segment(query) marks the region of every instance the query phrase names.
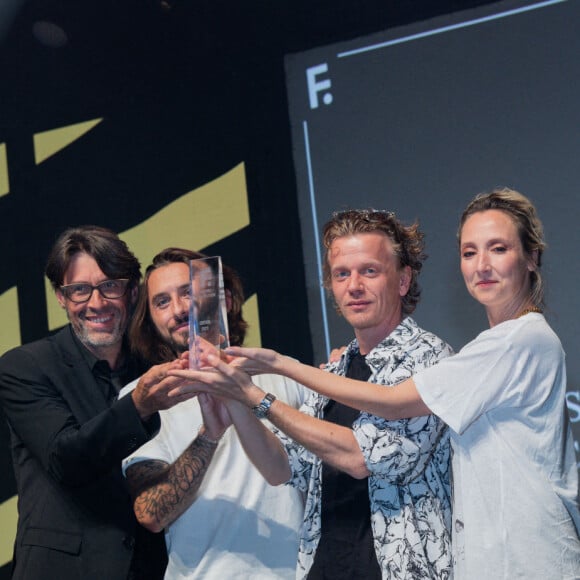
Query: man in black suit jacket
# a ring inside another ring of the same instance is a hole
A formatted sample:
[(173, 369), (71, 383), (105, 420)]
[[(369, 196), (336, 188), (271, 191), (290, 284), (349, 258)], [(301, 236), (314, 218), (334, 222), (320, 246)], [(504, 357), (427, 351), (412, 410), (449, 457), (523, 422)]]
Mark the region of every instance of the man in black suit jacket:
[(94, 226), (67, 229), (58, 239), (50, 254), (46, 270), (59, 302), (66, 311), (70, 324), (54, 335), (12, 350), (0, 358), (0, 400), (11, 430), (12, 451), (17, 484), (19, 517), (13, 563), (13, 580), (31, 580), (53, 578), (61, 580), (140, 580), (162, 578), (166, 560), (163, 538), (151, 535), (137, 524), (121, 472), (121, 460), (155, 435), (159, 428), (158, 410), (170, 407), (181, 400), (167, 397), (168, 391), (176, 385), (176, 378), (165, 378), (165, 371), (175, 363), (155, 366), (143, 375), (132, 395), (117, 401), (116, 396), (121, 386), (140, 375), (143, 370), (125, 348), (125, 333), (137, 294), (140, 277), (140, 263), (113, 231)]

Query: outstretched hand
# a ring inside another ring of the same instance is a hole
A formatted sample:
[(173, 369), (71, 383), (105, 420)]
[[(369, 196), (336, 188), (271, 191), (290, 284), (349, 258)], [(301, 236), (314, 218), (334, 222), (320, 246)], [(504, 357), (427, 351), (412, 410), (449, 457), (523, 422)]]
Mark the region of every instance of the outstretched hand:
[(250, 375), (254, 375), (271, 373), (276, 374), (278, 368), (283, 356), (271, 349), (258, 348), (234, 347), (230, 347), (225, 350), (226, 355), (232, 357), (229, 365), (241, 370)]
[(191, 393), (196, 394), (202, 392), (221, 397), (237, 400), (249, 406), (257, 405), (262, 399), (264, 395), (263, 391), (252, 383), (251, 375), (230, 364), (226, 363), (214, 354), (208, 354), (205, 363), (211, 367), (204, 370), (182, 369), (171, 369), (168, 374), (177, 378), (181, 378), (183, 382), (169, 393), (169, 397), (186, 397)]
[(159, 410), (167, 409), (178, 403), (188, 399), (196, 395), (195, 391), (184, 393), (178, 397), (168, 395), (185, 381), (183, 378), (175, 376), (169, 374), (171, 370), (183, 368), (188, 363), (181, 358), (171, 362), (153, 366), (140, 378), (136, 387), (131, 394), (137, 411), (142, 419), (146, 419)]
[[(224, 350), (217, 347), (213, 344), (200, 336), (196, 336), (193, 346), (195, 353), (194, 357), (200, 368), (208, 365), (207, 356), (214, 355), (220, 358), (226, 362), (230, 362), (233, 357), (227, 355)], [(186, 354), (189, 358), (189, 353)]]

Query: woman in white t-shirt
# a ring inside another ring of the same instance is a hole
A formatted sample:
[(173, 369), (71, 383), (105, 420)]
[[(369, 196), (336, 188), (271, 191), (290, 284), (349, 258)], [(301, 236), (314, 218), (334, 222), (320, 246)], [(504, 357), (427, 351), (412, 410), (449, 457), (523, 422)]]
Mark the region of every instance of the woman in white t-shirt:
[[(578, 504), (578, 473), (565, 403), (566, 380), (565, 357), (559, 340), (543, 317), (543, 289), (540, 267), (544, 245), (542, 225), (530, 200), (511, 189), (500, 189), (475, 197), (463, 213), (458, 233), (462, 274), (469, 293), (485, 307), (490, 327), (456, 354), (390, 389), (325, 373), (267, 349), (231, 349), (230, 354), (248, 357), (240, 367), (252, 373), (271, 372), (286, 375), (322, 394), (361, 410), (393, 420), (434, 413), (451, 427), (453, 450), (453, 545), (455, 578), (460, 580), (489, 579), (580, 579), (580, 514)], [(247, 375), (212, 357), (212, 364), (240, 388), (248, 383)]]

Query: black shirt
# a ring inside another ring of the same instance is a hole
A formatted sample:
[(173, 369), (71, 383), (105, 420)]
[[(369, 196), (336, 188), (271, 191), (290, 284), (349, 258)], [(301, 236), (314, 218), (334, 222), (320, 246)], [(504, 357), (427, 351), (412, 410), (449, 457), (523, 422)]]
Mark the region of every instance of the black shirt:
[[(368, 490), (368, 478), (356, 479), (323, 462), (322, 471), (321, 524), (321, 536), (312, 567), (308, 575), (309, 580), (335, 579), (362, 580), (380, 580), (382, 575), (377, 560), (374, 548), (370, 516), (370, 502)], [(361, 412), (330, 399), (325, 408), (324, 416), (325, 420), (350, 428)], [(346, 377), (366, 381), (370, 377), (371, 371), (362, 355), (358, 353), (350, 359)]]

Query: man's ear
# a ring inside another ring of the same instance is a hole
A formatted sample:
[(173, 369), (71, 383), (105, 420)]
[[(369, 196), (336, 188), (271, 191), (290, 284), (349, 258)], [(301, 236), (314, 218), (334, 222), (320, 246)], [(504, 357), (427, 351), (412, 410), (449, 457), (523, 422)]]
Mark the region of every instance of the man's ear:
[(233, 305), (233, 300), (231, 291), (229, 289), (225, 289), (224, 294), (225, 292), (226, 308), (226, 312), (229, 313), (231, 312)]
[(55, 292), (55, 295), (60, 305), (63, 309), (66, 309), (66, 302), (64, 296), (61, 291), (57, 289)]
[(136, 287), (131, 288), (130, 295), (130, 302), (133, 307), (136, 303), (138, 296), (139, 290), (139, 286), (134, 286)]
[(412, 272), (410, 266), (404, 266), (400, 271), (400, 280), (399, 293), (401, 297), (405, 296), (409, 290), (412, 278)]

